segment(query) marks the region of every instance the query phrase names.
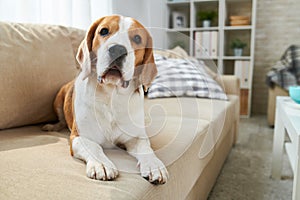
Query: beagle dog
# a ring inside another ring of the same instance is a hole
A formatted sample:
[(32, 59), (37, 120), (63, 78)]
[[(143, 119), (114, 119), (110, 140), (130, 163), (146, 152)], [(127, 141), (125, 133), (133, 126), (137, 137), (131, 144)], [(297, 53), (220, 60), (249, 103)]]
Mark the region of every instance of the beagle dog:
[(57, 124), (47, 124), (42, 129), (46, 131), (58, 131), (67, 126), (71, 130), (70, 141), (70, 147), (71, 155), (86, 162), (86, 173), (89, 178), (100, 180), (114, 180), (118, 175), (118, 171), (114, 164), (103, 152), (103, 148), (112, 148), (120, 145), (126, 148), (127, 152), (138, 160), (138, 164), (142, 176), (154, 184), (164, 184), (168, 178), (168, 173), (165, 166), (157, 157), (151, 147), (145, 130), (144, 113), (144, 92), (149, 86), (157, 74), (157, 70), (154, 61), (152, 47), (152, 38), (146, 29), (136, 19), (116, 15), (100, 18), (91, 25), (78, 50), (77, 59), (81, 67), (81, 72), (75, 80), (64, 85), (58, 93), (54, 102), (54, 108), (59, 120)]

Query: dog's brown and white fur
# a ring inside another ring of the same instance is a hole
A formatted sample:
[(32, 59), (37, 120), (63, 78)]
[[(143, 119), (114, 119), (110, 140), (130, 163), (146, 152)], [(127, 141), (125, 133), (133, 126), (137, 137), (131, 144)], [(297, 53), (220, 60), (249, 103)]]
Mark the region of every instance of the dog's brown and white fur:
[(152, 183), (158, 184), (162, 184), (166, 182), (168, 178), (168, 173), (163, 163), (157, 158), (152, 149), (145, 130), (144, 121), (144, 95), (143, 86), (147, 89), (156, 75), (157, 71), (154, 61), (152, 49), (152, 39), (148, 32), (139, 22), (132, 18), (115, 15), (101, 18), (92, 24), (80, 46), (77, 55), (77, 59), (81, 66), (81, 72), (75, 80), (63, 86), (57, 95), (54, 104), (55, 111), (59, 119), (59, 123), (45, 125), (42, 129), (50, 131), (57, 131), (63, 128), (67, 125), (71, 132), (70, 139), (71, 153), (73, 156), (86, 162), (86, 172), (87, 176), (93, 179), (104, 180), (110, 180), (115, 179), (118, 175), (118, 171), (115, 166), (103, 152), (103, 148), (110, 148), (116, 145), (120, 145), (124, 146), (130, 155), (136, 157), (140, 169), (141, 175), (147, 179)]

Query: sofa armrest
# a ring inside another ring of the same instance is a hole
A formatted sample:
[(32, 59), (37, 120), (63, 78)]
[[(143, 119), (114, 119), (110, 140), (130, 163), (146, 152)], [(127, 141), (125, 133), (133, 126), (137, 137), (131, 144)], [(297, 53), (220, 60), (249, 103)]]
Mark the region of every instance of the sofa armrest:
[(224, 90), (226, 94), (240, 95), (240, 83), (239, 78), (233, 75), (221, 75), (216, 78), (216, 81), (221, 85)]
[[(226, 94), (231, 95), (237, 95), (239, 99), (240, 97), (240, 81), (238, 77), (233, 75), (221, 75), (216, 78), (216, 81), (221, 85), (224, 90)], [(240, 107), (240, 103), (238, 99), (238, 103), (239, 104), (235, 105), (234, 124), (234, 133), (233, 144), (236, 144), (239, 132), (239, 125)]]
[(268, 97), (268, 105), (267, 114), (268, 122), (269, 126), (274, 126), (275, 117), (276, 103), (276, 97), (279, 96), (287, 96), (289, 95), (288, 91), (287, 91), (279, 86), (275, 84), (276, 85), (272, 88), (269, 88)]

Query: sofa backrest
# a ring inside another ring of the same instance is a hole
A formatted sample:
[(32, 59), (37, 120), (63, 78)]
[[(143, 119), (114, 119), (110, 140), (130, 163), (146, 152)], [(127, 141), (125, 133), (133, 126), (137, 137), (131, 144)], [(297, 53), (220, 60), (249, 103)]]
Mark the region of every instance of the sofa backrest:
[(85, 31), (61, 26), (10, 23), (0, 22), (0, 129), (52, 121), (56, 119), (53, 109), (53, 102), (57, 92), (61, 86), (75, 78), (78, 73), (78, 65), (75, 58), (77, 49), (85, 34)]

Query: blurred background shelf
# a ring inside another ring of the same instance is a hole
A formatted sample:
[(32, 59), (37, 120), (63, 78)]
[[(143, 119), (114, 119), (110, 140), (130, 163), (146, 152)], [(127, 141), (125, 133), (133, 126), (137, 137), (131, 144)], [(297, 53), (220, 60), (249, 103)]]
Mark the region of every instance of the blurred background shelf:
[[(186, 50), (189, 54), (205, 61), (214, 66), (208, 66), (223, 74), (236, 74), (240, 79), (248, 80), (241, 92), (241, 116), (245, 117), (249, 117), (251, 112), (251, 100), (253, 68), (254, 61), (256, 9), (256, 0), (200, 0), (172, 1), (168, 0), (165, 4), (167, 12), (165, 14), (166, 22), (165, 26), (167, 29), (165, 43), (165, 48), (170, 48), (179, 45)], [(214, 11), (217, 15), (212, 21), (210, 27), (203, 27), (202, 22), (199, 18), (199, 12)], [(176, 11), (187, 17), (185, 27), (179, 28), (173, 28), (173, 24), (174, 20), (172, 15)], [(242, 56), (235, 56), (232, 48), (232, 44), (237, 38), (246, 44), (243, 50)], [(205, 54), (198, 53), (202, 48)], [(242, 67), (244, 69), (234, 69)], [(214, 50), (208, 48), (217, 48)]]

